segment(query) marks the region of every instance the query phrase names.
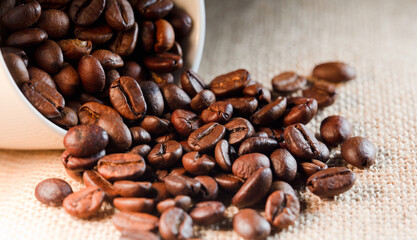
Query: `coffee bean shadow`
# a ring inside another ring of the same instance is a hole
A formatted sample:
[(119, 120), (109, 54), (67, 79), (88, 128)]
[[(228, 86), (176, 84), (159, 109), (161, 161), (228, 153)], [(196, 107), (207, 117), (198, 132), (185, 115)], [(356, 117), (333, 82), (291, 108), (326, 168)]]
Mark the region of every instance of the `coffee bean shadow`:
[(347, 167), (348, 165), (348, 164), (342, 157), (340, 153), (339, 153), (337, 154), (336, 154), (327, 161), (326, 163), (328, 166), (329, 167)]

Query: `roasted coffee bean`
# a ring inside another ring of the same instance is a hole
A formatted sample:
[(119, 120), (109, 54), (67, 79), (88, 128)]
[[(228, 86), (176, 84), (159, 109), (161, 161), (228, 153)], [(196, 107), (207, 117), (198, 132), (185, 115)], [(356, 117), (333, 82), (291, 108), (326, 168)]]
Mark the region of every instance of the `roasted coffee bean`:
[(150, 76), (151, 80), (157, 84), (160, 88), (164, 88), (162, 87), (167, 84), (174, 83), (174, 78), (172, 74), (170, 73), (162, 73), (150, 72)]
[(132, 144), (134, 145), (147, 144), (151, 142), (151, 135), (144, 129), (140, 127), (132, 127), (131, 126), (130, 131), (132, 135)]
[(68, 97), (76, 95), (80, 90), (81, 83), (79, 75), (76, 69), (71, 65), (67, 63), (64, 63), (63, 67), (54, 77), (55, 82), (59, 91), (63, 96)]
[(48, 85), (41, 82), (34, 82), (32, 83), (24, 83), (21, 88), (21, 90), (25, 96), (34, 107), (43, 115), (48, 118), (52, 118), (61, 116), (61, 113), (65, 105), (65, 101), (61, 94), (54, 88)]
[(34, 58), (36, 62), (38, 67), (39, 67), (43, 70), (52, 75), (58, 72), (59, 71), (63, 64), (63, 54), (61, 49), (57, 43), (51, 40), (45, 40), (44, 42), (37, 47), (35, 51)]
[(288, 151), (294, 156), (298, 158), (305, 159), (312, 159), (318, 156), (320, 152), (320, 146), (313, 132), (307, 127), (300, 123), (288, 126), (284, 131), (284, 137), (287, 147)]
[(105, 24), (98, 24), (100, 25), (84, 26), (77, 25), (74, 30), (74, 34), (77, 39), (81, 40), (90, 41), (94, 44), (101, 44), (105, 43), (112, 38), (113, 34), (113, 30), (107, 25)]
[(170, 0), (139, 0), (136, 6), (137, 10), (139, 11), (140, 15), (146, 19), (159, 19), (164, 17), (169, 14), (169, 12), (173, 9), (174, 3)]
[(142, 197), (149, 193), (151, 189), (151, 185), (153, 185), (149, 182), (137, 182), (126, 180), (122, 180), (114, 182), (114, 189), (117, 194), (123, 197)]
[(208, 123), (191, 133), (188, 139), (188, 144), (192, 150), (196, 151), (200, 151), (204, 152), (213, 149), (218, 142), (224, 137), (225, 133), (225, 127), (222, 125), (218, 123)]
[(132, 148), (129, 152), (130, 153), (132, 153), (137, 154), (143, 157), (144, 158), (146, 158), (149, 153), (150, 152), (152, 148), (149, 145), (145, 144), (141, 144), (143, 145), (139, 145)]
[(318, 140), (319, 144), (319, 154), (316, 158), (316, 159), (321, 161), (323, 162), (327, 162), (325, 161), (329, 160), (330, 154), (328, 147), (323, 143), (319, 141)]
[(304, 90), (303, 91), (302, 93), (304, 98), (312, 98), (316, 100), (319, 108), (323, 108), (332, 105), (335, 101), (337, 97), (337, 86), (334, 84), (327, 82), (323, 80), (318, 80), (320, 81), (315, 82), (312, 88)]
[(172, 199), (167, 199), (158, 203), (157, 206), (157, 208), (158, 212), (162, 214), (163, 212), (169, 208), (173, 207), (177, 207), (183, 209), (184, 211), (188, 211), (193, 205), (192, 200), (189, 196), (183, 195), (179, 195)]
[(234, 116), (248, 117), (253, 113), (254, 113), (258, 106), (258, 101), (253, 97), (240, 97), (236, 98), (230, 98), (223, 100), (232, 104), (234, 110), (233, 111)]
[(295, 177), (297, 172), (297, 162), (295, 158), (285, 149), (277, 149), (271, 154), (270, 159), (272, 164), (272, 168), (274, 173), (277, 178), (277, 179), (282, 180), (287, 182), (291, 182)]
[(78, 114), (78, 111), (81, 106), (81, 103), (78, 101), (77, 101), (73, 100), (75, 101), (70, 101), (66, 102), (66, 107), (68, 107), (72, 109)]
[(161, 143), (167, 143), (169, 141), (174, 140), (179, 138), (179, 136), (176, 132), (172, 132), (172, 133), (167, 134), (159, 137), (155, 139), (154, 140), (156, 144)]
[(189, 69), (189, 70), (184, 71), (181, 76), (181, 86), (186, 93), (191, 97), (193, 97), (199, 93), (200, 92), (207, 88), (206, 84), (205, 84), (203, 79), (195, 72), (193, 70)]
[(58, 125), (67, 129), (68, 129), (77, 125), (78, 123), (78, 117), (76, 112), (72, 109), (68, 107), (64, 107), (64, 108), (62, 111), (60, 116), (55, 118), (50, 119), (52, 122)]
[(154, 233), (147, 231), (138, 230), (134, 229), (136, 230), (122, 230), (121, 233), (122, 234), (120, 238), (120, 240), (160, 240), (159, 236)]
[(324, 163), (318, 160), (312, 159), (311, 162), (302, 162), (301, 165), (301, 169), (304, 174), (308, 177), (319, 171), (323, 170), (328, 168), (328, 166)]
[(182, 175), (170, 175), (165, 178), (165, 186), (167, 191), (174, 196), (181, 195), (195, 196), (196, 195), (200, 192), (201, 184), (198, 180)]
[(169, 121), (165, 119), (158, 118), (160, 117), (146, 115), (138, 126), (143, 128), (147, 131), (154, 137), (159, 136), (168, 132), (170, 125), (170, 121)]
[(343, 82), (356, 78), (356, 70), (351, 66), (345, 63), (341, 62), (327, 62), (317, 65), (313, 70), (312, 75), (314, 78), (326, 80), (326, 81), (338, 83)]
[(252, 136), (255, 137), (261, 137), (268, 138), (268, 134), (265, 132), (257, 132)]
[(177, 163), (177, 161), (181, 158), (182, 154), (182, 148), (180, 144), (176, 141), (175, 140), (171, 140), (165, 143), (159, 143), (156, 145), (154, 147), (150, 152), (147, 157), (148, 160), (151, 165), (158, 168), (166, 168), (172, 166)]
[(111, 154), (104, 157), (100, 159), (97, 165), (99, 173), (105, 178), (110, 181), (126, 180), (130, 179), (133, 180), (137, 179), (143, 175), (146, 167), (144, 159), (140, 156), (136, 154), (126, 153), (121, 153), (117, 154)]
[(141, 24), (140, 29), (141, 29), (139, 34), (141, 47), (143, 50), (144, 51), (148, 53), (152, 52), (154, 49), (155, 44), (156, 28), (154, 22), (150, 21), (143, 21)]
[(165, 183), (161, 182), (153, 182), (151, 188), (150, 193), (147, 195), (155, 200), (155, 202), (159, 202), (168, 198), (172, 197), (172, 195), (167, 190)]
[(247, 85), (251, 80), (250, 74), (247, 70), (243, 69), (238, 69), (238, 70), (221, 75), (213, 79), (210, 84), (210, 90), (214, 92), (217, 97), (221, 97), (232, 96), (240, 93)]
[(255, 172), (259, 169), (266, 167), (269, 168), (270, 166), (270, 161), (268, 157), (263, 154), (259, 153), (252, 153), (244, 155), (243, 155), (236, 159), (233, 164), (232, 167), (232, 171), (235, 176), (245, 179), (248, 179)]
[(171, 116), (171, 120), (172, 124), (177, 132), (181, 135), (185, 137), (188, 137), (191, 133), (199, 128), (203, 125), (203, 123), (198, 116), (194, 113), (190, 111), (179, 109), (178, 109), (173, 112)]
[(150, 213), (153, 211), (154, 207), (154, 200), (152, 199), (144, 198), (118, 197), (120, 198), (115, 198), (113, 201), (114, 206), (118, 209), (123, 212), (141, 212)]
[(365, 168), (369, 167), (375, 163), (376, 155), (377, 150), (372, 142), (365, 138), (361, 137), (352, 137), (347, 140), (342, 144), (341, 149), (342, 156), (345, 161), (356, 167), (361, 168)]
[(278, 97), (276, 100), (268, 104), (256, 112), (252, 114), (250, 118), (251, 122), (257, 125), (261, 125), (263, 126), (272, 124), (277, 121), (278, 118), (281, 117), (285, 110), (287, 105), (287, 99), (284, 97)]
[(135, 22), (131, 28), (127, 30), (118, 32), (116, 36), (112, 42), (108, 46), (111, 51), (118, 54), (122, 57), (131, 55), (135, 48), (137, 43), (138, 31), (139, 31), (138, 24)]
[[(101, 100), (87, 93), (84, 93), (84, 92), (80, 94), (77, 99), (80, 103), (84, 105), (84, 104), (92, 102), (102, 104), (100, 105), (105, 105), (107, 107), (106, 103), (105, 103)], [(111, 111), (114, 112), (115, 117), (117, 116), (118, 119), (122, 120), (121, 116), (117, 113), (117, 111), (112, 108), (111, 107)]]
[(223, 139), (218, 142), (215, 147), (215, 159), (218, 165), (224, 170), (230, 172), (232, 168), (233, 161), (237, 158), (237, 154), (235, 150), (232, 146), (230, 146), (227, 140)]
[(0, 4), (0, 18), (6, 13), (10, 10), (14, 8), (16, 4), (16, 0), (7, 0), (5, 1), (1, 1)]
[(184, 140), (179, 142), (181, 145), (183, 149), (183, 152), (184, 154), (192, 151), (192, 150), (189, 145), (188, 146), (187, 140)]
[(285, 72), (281, 73), (273, 78), (271, 82), (272, 82), (272, 86), (274, 90), (275, 91), (281, 93), (290, 93), (301, 89), (305, 87), (307, 83), (307, 79), (301, 76), (300, 76), (294, 72), (289, 71), (291, 72)]
[(39, 28), (27, 28), (22, 30), (14, 32), (15, 33), (10, 34), (6, 41), (6, 45), (10, 47), (13, 47), (22, 48), (34, 46), (39, 44), (48, 38), (48, 37), (47, 33), (43, 30)]
[(187, 172), (194, 175), (204, 175), (209, 173), (215, 166), (215, 160), (210, 156), (206, 154), (202, 154), (196, 151), (191, 151), (193, 152), (186, 153), (182, 158), (182, 163)]
[(94, 186), (99, 188), (104, 191), (106, 198), (107, 201), (112, 202), (114, 198), (118, 196), (118, 194), (115, 190), (113, 185), (96, 171), (94, 170), (88, 170), (83, 172), (83, 180), (84, 184), (88, 187), (90, 186)]
[(60, 39), (64, 38), (69, 35), (71, 25), (69, 17), (66, 12), (56, 9), (50, 9), (46, 10), (43, 10), (39, 19), (36, 24), (36, 26), (40, 28), (46, 32), (49, 38), (56, 39)]
[(223, 101), (218, 101), (209, 106), (207, 109), (203, 110), (200, 117), (205, 123), (216, 122), (223, 124), (229, 121), (231, 118), (233, 114), (233, 107), (230, 103)]
[(35, 195), (36, 199), (42, 203), (52, 206), (60, 206), (65, 198), (72, 193), (73, 193), (73, 191), (70, 185), (65, 181), (61, 179), (55, 178), (50, 178), (44, 180), (37, 184), (36, 188), (35, 189)]
[(277, 140), (278, 142), (282, 142), (284, 137), (283, 138), (284, 130), (285, 129), (279, 128), (273, 128), (261, 127), (257, 130), (264, 132), (269, 136), (267, 137)]
[(78, 64), (78, 71), (81, 81), (83, 87), (86, 92), (91, 93), (96, 93), (101, 91), (104, 89), (105, 85), (106, 78), (104, 70), (99, 61), (91, 55), (88, 55), (81, 58)]
[(154, 231), (158, 228), (159, 224), (159, 219), (156, 217), (147, 213), (125, 212), (118, 212), (112, 217), (112, 221), (114, 225), (119, 231), (123, 231), (127, 230), (134, 231), (140, 230), (141, 231)]
[(267, 154), (269, 154), (273, 151), (279, 146), (277, 141), (271, 138), (259, 137), (254, 137), (246, 139), (240, 146), (238, 152), (239, 156), (240, 156), (251, 153), (259, 152)]
[(189, 109), (191, 100), (184, 90), (172, 83), (163, 86), (162, 91), (165, 100), (172, 112), (173, 111), (177, 109)]
[(255, 83), (257, 84), (250, 85), (244, 88), (243, 91), (243, 95), (246, 96), (251, 97), (255, 97), (258, 101), (259, 103), (263, 104), (267, 104), (271, 102), (271, 94), (268, 88), (265, 87), (261, 84), (259, 83)]
[(225, 207), (223, 203), (218, 201), (204, 201), (206, 202), (201, 202), (197, 204), (196, 205), (192, 210), (190, 213), (190, 215), (193, 221), (194, 222), (198, 224), (206, 226), (209, 225), (214, 224), (220, 221), (224, 218)]
[(309, 98), (295, 97), (293, 98), (289, 98), (287, 102), (287, 110), (283, 117), (282, 122), (284, 126), (288, 126), (292, 124), (299, 123), (306, 124), (316, 115), (318, 108), (317, 102), (315, 99)]
[(108, 143), (109, 138), (107, 132), (99, 126), (91, 125), (80, 125), (70, 129), (66, 134), (64, 138), (64, 145), (67, 151), (72, 155), (78, 157), (87, 157), (97, 153), (105, 149)]
[(174, 44), (175, 40), (175, 35), (174, 30), (169, 22), (163, 19), (159, 19), (154, 22), (156, 30), (155, 38), (156, 38), (154, 49), (155, 52), (165, 52), (172, 48)]
[(209, 107), (211, 105), (216, 102), (216, 98), (213, 92), (209, 90), (202, 90), (202, 91), (196, 94), (192, 99), (190, 103), (190, 106), (192, 110), (198, 113)]
[[(10, 47), (0, 47), (0, 49), (3, 55), (4, 58), (6, 53), (13, 53), (21, 58), (21, 59), (26, 67), (28, 66), (28, 57), (24, 51), (18, 48)], [(10, 72), (10, 69), (9, 70)]]
[(344, 167), (333, 167), (317, 172), (309, 177), (307, 180), (307, 186), (310, 192), (318, 196), (323, 197), (331, 197), (345, 192), (349, 190), (353, 186), (356, 179), (355, 173), (348, 169)]
[(271, 194), (276, 191), (281, 191), (287, 194), (291, 194), (295, 196), (296, 196), (296, 192), (295, 191), (291, 185), (284, 181), (282, 181), (276, 180), (278, 181), (274, 181), (271, 186), (270, 191)]
[(101, 64), (104, 69), (111, 69), (123, 67), (124, 63), (122, 58), (117, 54), (110, 51), (106, 49), (98, 49), (100, 50), (95, 50), (91, 55), (97, 59)]
[(135, 79), (139, 83), (146, 80), (146, 77), (145, 72), (143, 67), (136, 62), (134, 61), (127, 61), (123, 64), (125, 65), (120, 69), (120, 74), (123, 76), (128, 76)]
[(268, 192), (271, 186), (272, 182), (272, 173), (271, 169), (266, 167), (259, 169), (250, 176), (235, 195), (232, 200), (232, 204), (239, 208), (244, 208), (253, 205), (263, 198)]
[(97, 213), (102, 205), (105, 195), (104, 191), (99, 188), (94, 186), (90, 186), (82, 190), (73, 193), (69, 195), (65, 198), (63, 202), (63, 206), (66, 212), (75, 217), (80, 218), (87, 218)]
[(92, 49), (92, 42), (87, 40), (87, 41), (76, 39), (65, 39), (58, 41), (58, 44), (62, 50), (65, 59), (69, 61), (75, 62), (80, 60), (83, 56), (85, 56), (89, 55)]
[(217, 182), (211, 177), (209, 176), (196, 176), (198, 177), (193, 178), (197, 180), (201, 183), (200, 194), (201, 198), (205, 200), (213, 200), (217, 199), (218, 193), (219, 191)]
[(22, 86), (25, 83), (29, 82), (29, 74), (24, 62), (19, 56), (15, 54), (10, 52), (5, 53), (2, 49), (2, 54), (4, 58), (4, 60), (7, 66), (10, 73), (18, 87)]
[(173, 53), (166, 52), (164, 53), (157, 53), (154, 55), (150, 55), (145, 57), (144, 59), (144, 63), (146, 67), (150, 70), (154, 72), (161, 73), (168, 73), (181, 69), (183, 65), (183, 61), (182, 57), (178, 55)]
[(36, 1), (34, 1), (23, 5), (19, 5), (11, 9), (3, 15), (1, 19), (2, 21), (2, 25), (12, 30), (18, 30), (26, 28), (36, 23), (41, 15), (41, 5)]
[(233, 216), (233, 228), (236, 233), (240, 236), (245, 239), (261, 239), (266, 238), (270, 234), (271, 230), (270, 224), (255, 210), (251, 209), (243, 209)]
[(221, 188), (227, 191), (227, 192), (234, 193), (238, 191), (245, 181), (245, 180), (236, 176), (232, 174), (219, 173), (219, 174), (214, 175), (214, 178), (215, 180)]
[(168, 20), (171, 24), (173, 27), (175, 32), (175, 36), (181, 38), (186, 36), (191, 30), (192, 24), (192, 20), (189, 14), (182, 10), (177, 8), (174, 8), (170, 13), (168, 16)]
[(134, 13), (131, 4), (126, 0), (108, 0), (107, 2), (105, 14), (106, 23), (111, 27), (116, 30), (119, 31), (125, 30), (130, 28), (134, 25), (135, 21)]
[(169, 240), (178, 239), (188, 239), (193, 237), (193, 222), (191, 217), (181, 208), (174, 207), (169, 209), (162, 213), (159, 222), (159, 232), (161, 236), (165, 239)]
[(92, 169), (97, 163), (99, 159), (105, 156), (105, 150), (102, 150), (97, 153), (84, 157), (78, 157), (71, 155), (67, 150), (62, 153), (61, 157), (61, 161), (64, 167), (70, 170), (78, 172), (81, 172), (85, 170)]
[(140, 81), (139, 84), (140, 86), (147, 105), (147, 110), (146, 114), (149, 115), (162, 116), (162, 115), (164, 111), (164, 101), (163, 96), (157, 84), (151, 81)]
[(271, 223), (271, 225), (279, 229), (283, 229), (289, 227), (287, 226), (293, 225), (295, 221), (298, 217), (300, 210), (300, 204), (298, 199), (295, 195), (286, 193), (282, 191), (274, 191), (268, 198), (265, 207), (265, 216), (267, 220)]
[(94, 0), (90, 1), (84, 0), (74, 0), (71, 4), (69, 10), (69, 15), (74, 23), (78, 25), (87, 26), (93, 24), (100, 16), (104, 9), (106, 5), (106, 0)]
[(324, 142), (332, 146), (335, 146), (342, 143), (348, 139), (352, 137), (353, 133), (351, 125), (347, 119), (341, 116), (335, 115), (333, 115), (328, 117), (323, 120), (320, 126), (320, 135)]

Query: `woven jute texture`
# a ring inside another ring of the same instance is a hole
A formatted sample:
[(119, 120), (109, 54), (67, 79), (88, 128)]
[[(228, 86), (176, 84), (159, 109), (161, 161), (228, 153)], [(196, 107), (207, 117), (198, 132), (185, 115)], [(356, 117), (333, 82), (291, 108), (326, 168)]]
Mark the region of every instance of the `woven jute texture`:
[[(320, 0), (293, 1), (263, 0), (207, 0), (207, 29), (205, 50), (200, 70), (201, 75), (207, 82), (217, 75), (241, 68), (247, 68), (251, 73), (252, 77), (270, 87), (270, 79), (283, 70), (294, 70), (303, 75), (308, 75), (316, 63), (332, 60), (340, 60), (352, 64), (357, 70), (358, 78), (340, 87), (339, 98), (334, 105), (323, 110), (309, 126), (317, 132), (321, 120), (328, 115), (339, 114), (351, 120), (356, 135), (367, 137), (379, 147), (376, 163), (370, 169), (362, 170), (350, 167), (357, 175), (357, 181), (350, 191), (332, 199), (320, 199), (307, 191), (300, 194), (302, 212), (294, 225), (285, 230), (274, 233), (271, 239), (417, 239), (417, 195), (416, 191), (417, 177), (417, 119), (416, 115), (417, 87), (417, 1), (367, 0), (332, 1)], [(67, 177), (60, 163), (60, 151), (16, 151), (0, 150), (0, 239), (118, 239), (119, 234), (110, 221), (113, 211), (108, 205), (104, 206), (99, 216), (88, 220), (81, 220), (70, 217), (62, 208), (47, 207), (39, 203), (34, 197), (34, 188), (40, 180), (51, 177), (58, 177), (67, 180), (76, 191), (83, 186)], [(237, 209), (229, 208), (226, 221), (210, 228), (196, 228), (196, 236), (205, 239), (240, 239), (231, 229), (230, 219)], [(344, 164), (338, 157), (341, 152), (337, 149), (331, 153), (335, 157), (334, 164)]]

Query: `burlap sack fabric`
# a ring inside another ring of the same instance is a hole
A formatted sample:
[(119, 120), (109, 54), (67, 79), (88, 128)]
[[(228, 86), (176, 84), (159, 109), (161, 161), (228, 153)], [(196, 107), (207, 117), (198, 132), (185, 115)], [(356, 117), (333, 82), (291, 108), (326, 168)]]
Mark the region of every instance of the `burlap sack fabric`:
[[(340, 88), (340, 97), (334, 105), (320, 112), (310, 127), (317, 131), (320, 121), (328, 115), (337, 114), (347, 117), (353, 123), (355, 134), (369, 138), (378, 146), (377, 164), (366, 170), (353, 169), (357, 176), (356, 184), (350, 191), (332, 199), (321, 199), (308, 192), (301, 193), (302, 213), (294, 226), (273, 235), (270, 239), (417, 239), (417, 196), (415, 188), (417, 181), (417, 118), (416, 114), (417, 90), (417, 10), (417, 1), (364, 0), (336, 1), (297, 1), (207, 0), (207, 29), (205, 50), (200, 71), (201, 76), (209, 81), (215, 76), (239, 68), (247, 68), (255, 79), (270, 87), (270, 79), (283, 70), (294, 70), (308, 76), (315, 64), (330, 60), (341, 60), (356, 66), (358, 77)], [(119, 234), (110, 221), (113, 210), (106, 205), (98, 217), (88, 220), (73, 219), (61, 208), (46, 207), (36, 200), (33, 193), (35, 185), (44, 178), (57, 177), (67, 180), (76, 191), (83, 186), (67, 177), (60, 163), (60, 151), (16, 151), (0, 150), (0, 239), (118, 239)], [(229, 219), (211, 229), (195, 228), (203, 239), (240, 239), (231, 229), (230, 217), (238, 209), (230, 208), (227, 214)], [(336, 149), (331, 154), (336, 157), (341, 153)]]

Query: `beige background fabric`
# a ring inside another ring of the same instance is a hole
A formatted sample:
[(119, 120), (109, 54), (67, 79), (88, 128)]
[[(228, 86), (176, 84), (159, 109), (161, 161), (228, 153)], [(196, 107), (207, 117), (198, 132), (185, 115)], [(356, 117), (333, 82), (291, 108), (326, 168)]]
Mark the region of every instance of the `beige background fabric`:
[[(376, 164), (366, 171), (352, 168), (357, 175), (356, 185), (350, 191), (332, 199), (321, 199), (308, 192), (301, 193), (302, 213), (294, 226), (274, 234), (268, 239), (417, 239), (417, 150), (416, 146), (417, 132), (417, 80), (417, 1), (367, 0), (332, 1), (328, 0), (281, 1), (275, 0), (206, 0), (207, 22), (206, 44), (199, 74), (208, 82), (217, 75), (240, 68), (247, 68), (255, 79), (270, 87), (270, 79), (283, 70), (293, 70), (308, 76), (315, 64), (325, 61), (342, 60), (357, 68), (358, 77), (340, 88), (340, 96), (335, 104), (321, 112), (309, 126), (317, 131), (320, 121), (328, 115), (339, 114), (348, 118), (354, 126), (355, 134), (369, 138), (379, 147)], [(38, 182), (48, 177), (59, 177), (69, 181), (75, 191), (83, 186), (67, 177), (60, 163), (60, 151), (20, 151), (0, 150), (0, 239), (118, 239), (119, 234), (110, 222), (112, 211), (107, 205), (98, 217), (88, 220), (73, 219), (61, 208), (46, 207), (35, 200), (33, 191)], [(236, 208), (229, 208), (226, 221), (211, 230), (196, 228), (199, 237), (206, 239), (240, 239), (230, 228), (230, 219)], [(337, 158), (340, 154), (337, 149), (331, 154)]]

